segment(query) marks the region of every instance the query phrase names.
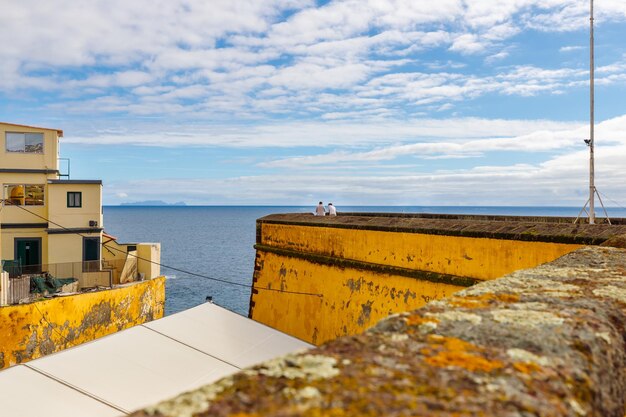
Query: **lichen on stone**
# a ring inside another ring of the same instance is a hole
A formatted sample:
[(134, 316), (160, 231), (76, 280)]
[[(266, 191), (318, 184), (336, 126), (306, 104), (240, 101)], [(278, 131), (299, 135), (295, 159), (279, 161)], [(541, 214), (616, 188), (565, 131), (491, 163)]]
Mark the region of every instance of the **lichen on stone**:
[(468, 313), (460, 311), (455, 310), (452, 310), (441, 313), (428, 313), (424, 316), (428, 317), (432, 317), (438, 320), (439, 322), (444, 321), (466, 321), (471, 323), (475, 325), (479, 325), (482, 321), (482, 317), (476, 314)]
[(437, 329), (438, 325), (436, 322), (424, 322), (423, 324), (419, 326), (419, 329), (421, 333), (427, 334), (433, 332)]
[(547, 358), (543, 356), (536, 355), (526, 350), (517, 348), (507, 349), (507, 354), (512, 360), (517, 361), (530, 363), (534, 363), (543, 366), (547, 366), (551, 364), (551, 361)]
[(489, 359), (483, 356), (483, 349), (473, 344), (458, 338), (452, 337), (445, 337), (438, 335), (428, 335), (429, 345), (420, 351), (425, 356), (424, 361), (431, 366), (448, 368), (451, 367), (457, 367), (466, 369), (472, 372), (489, 372), (501, 368), (505, 365), (499, 360), (495, 359)]
[[(263, 416), (346, 417), (410, 416), (455, 417), (480, 416), (623, 417), (626, 401), (626, 351), (620, 334), (626, 326), (626, 305), (625, 301), (626, 250), (586, 248), (534, 269), (519, 272), (456, 294), (447, 300), (429, 304), (418, 310), (388, 318), (363, 334), (340, 338), (308, 352), (287, 356), (246, 370), (234, 377), (234, 385), (215, 396), (202, 395), (188, 402), (205, 405), (194, 417), (259, 417)], [(189, 404), (183, 402), (182, 409), (161, 407), (165, 417), (191, 416)]]
[(609, 285), (604, 287), (595, 289), (593, 290), (593, 294), (600, 297), (608, 297), (626, 304), (626, 289), (618, 287), (611, 285)]
[(568, 402), (571, 407), (574, 411), (577, 414), (581, 416), (585, 416), (587, 415), (587, 411), (581, 406), (579, 402), (574, 399), (570, 399)]
[(537, 327), (549, 325), (552, 326), (560, 326), (565, 322), (564, 318), (560, 317), (553, 313), (544, 311), (522, 310), (500, 309), (489, 311), (494, 321), (509, 325), (515, 325), (527, 327)]
[(512, 310), (521, 310), (546, 311), (550, 310), (550, 306), (544, 302), (526, 302), (522, 303), (516, 303), (508, 305), (507, 307)]
[(302, 355), (290, 355), (268, 361), (259, 366), (257, 370), (258, 374), (276, 378), (299, 379), (315, 380), (331, 378), (339, 374), (339, 370), (336, 366), (338, 361), (333, 357), (319, 355), (306, 354)]
[(166, 416), (187, 417), (191, 417), (195, 414), (207, 409), (212, 401), (222, 392), (233, 385), (232, 378), (228, 377), (213, 384), (204, 386), (196, 390), (185, 393), (166, 401), (159, 403), (154, 406), (148, 407), (143, 410), (148, 416), (156, 416), (161, 415)]
[(392, 335), (391, 333), (390, 340), (393, 342), (403, 342), (409, 339), (409, 336), (406, 334), (401, 334), (393, 333)]
[(308, 386), (298, 390), (288, 387), (283, 390), (283, 395), (292, 398), (297, 401), (303, 401), (315, 399), (321, 397), (320, 390), (312, 386)]
[(612, 340), (610, 334), (607, 332), (596, 332), (595, 335), (598, 338), (605, 341), (608, 345), (612, 345)]

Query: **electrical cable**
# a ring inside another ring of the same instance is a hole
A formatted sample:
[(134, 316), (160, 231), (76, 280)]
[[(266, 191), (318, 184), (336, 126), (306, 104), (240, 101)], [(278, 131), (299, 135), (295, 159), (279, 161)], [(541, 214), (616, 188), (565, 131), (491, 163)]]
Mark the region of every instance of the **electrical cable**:
[[(125, 253), (138, 259), (155, 265), (193, 276), (234, 286), (243, 287), (258, 290), (276, 292), (288, 294), (314, 296), (321, 298), (323, 298), (323, 294), (315, 293), (292, 291), (271, 288), (255, 287), (253, 285), (245, 284), (213, 277), (185, 270), (148, 259), (143, 258), (137, 255), (129, 253), (109, 245), (103, 244), (107, 249), (117, 251), (121, 253)], [(7, 200), (2, 200), (12, 206), (17, 207), (43, 220), (69, 232), (84, 237), (90, 237), (52, 221), (19, 205), (15, 205)]]

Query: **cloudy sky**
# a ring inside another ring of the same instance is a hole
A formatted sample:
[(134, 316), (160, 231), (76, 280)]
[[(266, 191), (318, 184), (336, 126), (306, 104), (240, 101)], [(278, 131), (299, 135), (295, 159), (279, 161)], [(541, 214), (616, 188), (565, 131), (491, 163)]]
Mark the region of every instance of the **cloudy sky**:
[[(253, 204), (310, 205), (321, 199), (341, 205), (552, 205), (583, 206), (588, 194), (588, 114), (589, 9), (587, 1), (575, 0), (262, 0), (0, 0), (0, 63), (0, 117), (2, 121), (64, 129), (61, 156), (70, 157), (73, 179), (103, 178), (105, 205), (147, 200), (184, 201), (188, 204)], [(605, 195), (624, 205), (626, 197), (626, 0), (596, 0), (597, 116), (597, 186)]]

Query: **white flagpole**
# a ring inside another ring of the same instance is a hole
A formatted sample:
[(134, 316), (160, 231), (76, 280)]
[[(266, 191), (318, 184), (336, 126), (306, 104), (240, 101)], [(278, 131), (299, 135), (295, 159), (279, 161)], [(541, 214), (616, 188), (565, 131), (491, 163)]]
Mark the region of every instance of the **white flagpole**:
[(595, 122), (594, 117), (594, 28), (593, 5), (593, 0), (590, 0), (590, 139), (589, 143), (590, 153), (590, 171), (589, 194), (589, 224), (595, 224), (595, 215), (594, 204), (595, 196), (594, 173), (594, 126)]

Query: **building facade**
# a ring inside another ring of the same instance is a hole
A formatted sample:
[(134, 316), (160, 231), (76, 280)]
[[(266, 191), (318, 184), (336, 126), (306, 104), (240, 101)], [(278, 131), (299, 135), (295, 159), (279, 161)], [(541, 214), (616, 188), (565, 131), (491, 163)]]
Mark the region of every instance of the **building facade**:
[(1, 233), (1, 257), (5, 262), (5, 269), (20, 268), (26, 272), (36, 273), (49, 270), (49, 265), (65, 264), (80, 262), (84, 272), (101, 270), (102, 216), (102, 182), (98, 180), (77, 180), (63, 179), (59, 164), (59, 140), (63, 135), (62, 130), (4, 123), (0, 123), (0, 157), (0, 188), (3, 200), (3, 207), (0, 215)]
[(103, 232), (102, 185), (101, 180), (75, 180), (69, 178), (69, 172), (62, 172), (59, 155), (59, 140), (64, 135), (61, 130), (5, 123), (0, 123), (0, 194), (2, 201), (0, 208), (0, 275), (0, 369), (53, 353), (163, 316), (165, 296), (165, 278), (160, 276), (160, 243), (118, 243), (116, 238)]

